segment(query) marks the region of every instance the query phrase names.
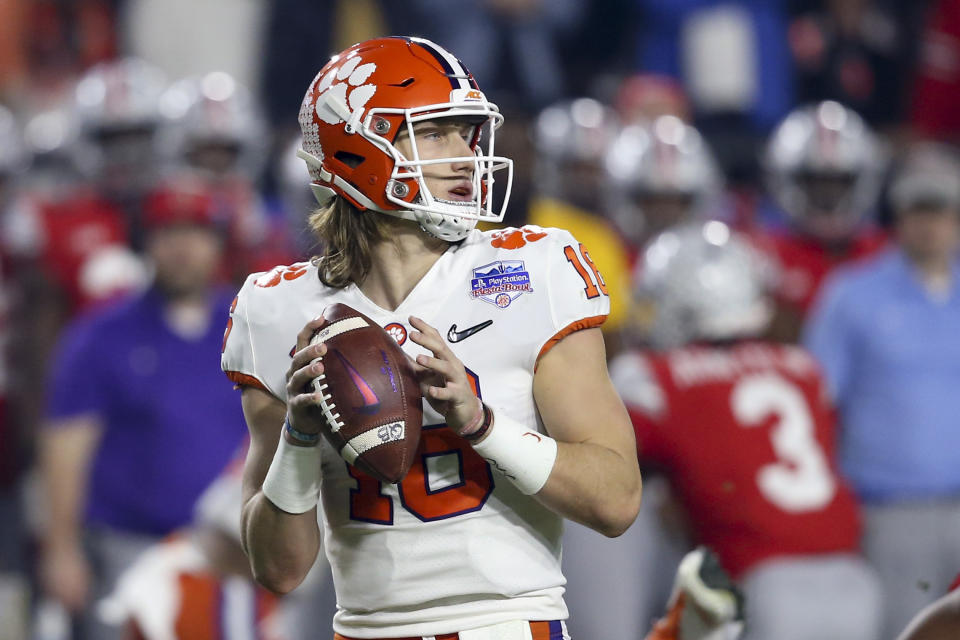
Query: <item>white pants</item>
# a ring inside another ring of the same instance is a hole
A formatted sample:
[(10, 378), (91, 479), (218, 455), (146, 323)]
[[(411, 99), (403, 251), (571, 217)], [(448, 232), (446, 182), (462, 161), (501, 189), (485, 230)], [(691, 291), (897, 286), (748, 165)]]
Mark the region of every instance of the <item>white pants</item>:
[(946, 589), (960, 570), (960, 501), (909, 503), (882, 505), (869, 505), (864, 508), (864, 552), (879, 574), (885, 599), (884, 638), (895, 638), (921, 609), (945, 594)]
[(773, 560), (763, 563), (743, 576), (740, 582), (746, 598), (746, 632), (742, 640), (879, 640), (882, 615), (880, 586), (874, 570), (859, 556), (850, 553), (822, 556), (807, 556)]

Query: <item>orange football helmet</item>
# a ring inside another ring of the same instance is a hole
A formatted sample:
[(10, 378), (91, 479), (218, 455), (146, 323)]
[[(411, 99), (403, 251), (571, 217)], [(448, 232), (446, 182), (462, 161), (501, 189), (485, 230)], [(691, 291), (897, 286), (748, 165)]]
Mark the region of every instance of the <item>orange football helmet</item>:
[[(496, 105), (488, 101), (467, 69), (456, 57), (431, 41), (410, 37), (377, 38), (357, 44), (334, 56), (314, 78), (302, 102), (299, 118), (304, 141), (297, 155), (306, 161), (311, 175), (313, 193), (322, 206), (337, 194), (359, 208), (417, 221), (426, 232), (450, 242), (464, 238), (479, 220), (497, 222), (502, 221), (512, 184), (512, 160), (494, 155), (494, 132), (504, 120)], [(458, 118), (477, 122), (470, 145), (473, 157), (423, 160), (419, 156), (413, 131), (414, 123), (440, 118)], [(473, 201), (463, 202), (448, 201), (432, 196), (424, 181), (423, 167), (429, 165), (473, 161)], [(507, 183), (501, 206), (493, 210), (493, 172), (506, 168)], [(406, 158), (393, 144), (404, 127), (408, 131), (413, 157)]]

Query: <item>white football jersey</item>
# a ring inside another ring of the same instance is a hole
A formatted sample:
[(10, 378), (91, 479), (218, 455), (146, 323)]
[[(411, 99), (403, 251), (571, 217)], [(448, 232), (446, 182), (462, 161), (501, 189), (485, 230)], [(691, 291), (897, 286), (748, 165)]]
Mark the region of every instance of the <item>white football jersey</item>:
[[(560, 562), (561, 518), (530, 496), (525, 496), (444, 425), (443, 418), (424, 402), (424, 421), (418, 457), (403, 482), (387, 486), (349, 466), (325, 440), (321, 443), (324, 544), (334, 574), (338, 603), (334, 630), (358, 638), (435, 635), (514, 619), (553, 620), (566, 618)], [(258, 385), (284, 401), (287, 372), (298, 332), (330, 304), (345, 303), (386, 328), (410, 356), (426, 352), (407, 338), (410, 315), (416, 315), (439, 330), (467, 369), (478, 394), (491, 408), (543, 433), (531, 388), (538, 358), (564, 336), (575, 330), (601, 325), (610, 308), (605, 285), (584, 248), (567, 231), (530, 227), (489, 232), (473, 231), (461, 244), (452, 244), (396, 310), (388, 311), (374, 304), (354, 285), (338, 290), (321, 284), (314, 264), (301, 263), (248, 277), (235, 303), (222, 358), (222, 367), (237, 383)]]

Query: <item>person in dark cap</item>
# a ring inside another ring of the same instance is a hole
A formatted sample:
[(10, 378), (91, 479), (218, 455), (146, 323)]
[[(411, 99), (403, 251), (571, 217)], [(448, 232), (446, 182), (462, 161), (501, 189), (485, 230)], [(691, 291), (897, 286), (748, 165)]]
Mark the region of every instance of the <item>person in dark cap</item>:
[(216, 356), (220, 349), (232, 295), (218, 286), (226, 227), (206, 186), (192, 177), (180, 177), (164, 182), (146, 196), (143, 221), (146, 232), (146, 253), (154, 271), (151, 285), (142, 292), (82, 316), (67, 326), (56, 349), (48, 389), (47, 421), (39, 437), (39, 459), (45, 493), (46, 519), (39, 571), (45, 592), (78, 616), (78, 638), (113, 639), (119, 631), (103, 625), (95, 614), (95, 603), (113, 588), (117, 575), (145, 549), (190, 520), (195, 500), (225, 466), (245, 436), (245, 424), (230, 384), (221, 377)]

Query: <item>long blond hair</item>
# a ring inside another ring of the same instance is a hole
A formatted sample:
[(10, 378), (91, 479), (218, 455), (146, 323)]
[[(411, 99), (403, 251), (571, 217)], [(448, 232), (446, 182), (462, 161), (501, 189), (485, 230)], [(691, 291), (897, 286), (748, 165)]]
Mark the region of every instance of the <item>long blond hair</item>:
[(360, 211), (344, 198), (336, 197), (330, 204), (313, 212), (309, 219), (309, 225), (319, 239), (322, 252), (313, 259), (317, 264), (321, 283), (333, 288), (343, 288), (352, 283), (361, 283), (370, 270), (372, 262), (372, 248), (375, 243), (387, 237), (388, 216), (372, 212)]

